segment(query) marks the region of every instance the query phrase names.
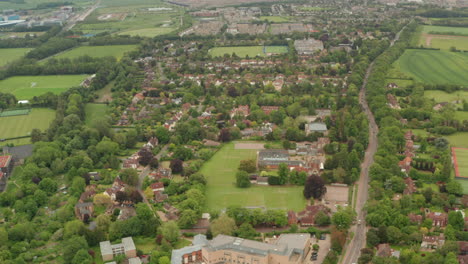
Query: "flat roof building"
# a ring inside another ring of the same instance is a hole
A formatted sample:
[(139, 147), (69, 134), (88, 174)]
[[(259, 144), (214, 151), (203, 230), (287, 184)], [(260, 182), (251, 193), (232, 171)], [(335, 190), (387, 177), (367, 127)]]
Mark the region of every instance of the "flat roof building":
[(136, 248), (134, 243), (132, 237), (125, 237), (127, 238), (123, 238), (121, 243), (117, 244), (111, 245), (110, 241), (106, 241), (100, 242), (100, 246), (102, 257), (105, 262), (107, 261), (111, 261), (115, 256), (120, 255), (125, 255), (128, 259), (135, 258), (136, 256)]

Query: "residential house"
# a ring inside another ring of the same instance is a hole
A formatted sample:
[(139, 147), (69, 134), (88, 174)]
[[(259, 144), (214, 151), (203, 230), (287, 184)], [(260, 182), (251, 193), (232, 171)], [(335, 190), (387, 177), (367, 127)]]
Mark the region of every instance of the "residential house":
[(392, 255), (392, 250), (389, 244), (387, 243), (383, 244), (381, 244), (377, 245), (377, 249), (376, 256), (381, 257), (391, 257)]
[(172, 175), (172, 170), (169, 168), (159, 168), (154, 172), (150, 173), (150, 177), (151, 177), (155, 180), (159, 180), (163, 178), (170, 179)]
[(388, 85), (387, 83), (387, 88), (394, 89), (398, 88), (399, 86), (395, 83), (389, 83)]
[(164, 191), (164, 184), (161, 182), (155, 182), (150, 185), (150, 189), (151, 188), (153, 192), (160, 192)]
[(231, 118), (235, 118), (233, 117), (238, 116), (246, 117), (250, 115), (250, 109), (248, 105), (241, 105), (236, 108), (233, 109), (230, 114)]
[(401, 171), (405, 173), (409, 173), (409, 172), (411, 168), (412, 158), (410, 157), (405, 157), (403, 160), (398, 163), (398, 165), (401, 169)]
[(148, 141), (143, 147), (146, 147), (152, 149), (157, 146), (158, 146), (159, 142), (158, 138), (156, 137), (151, 137)]
[(166, 219), (170, 220), (174, 220), (174, 221), (178, 220), (180, 211), (178, 209), (167, 203), (166, 202), (163, 206), (164, 210), (165, 208), (166, 213), (165, 215)]
[(437, 249), (443, 246), (445, 242), (445, 238), (443, 233), (442, 233), (438, 236), (429, 236), (423, 235), (421, 246), (421, 249), (424, 250), (432, 250)]
[(417, 189), (414, 182), (411, 177), (406, 177), (404, 181), (405, 181), (406, 187), (404, 190), (403, 194), (406, 195), (410, 195), (414, 193)]
[(13, 165), (12, 156), (10, 155), (6, 156), (0, 156), (0, 171), (4, 173), (4, 175), (8, 178), (11, 171), (12, 171), (13, 167), (14, 163)]
[(311, 247), (311, 240), (309, 234), (281, 234), (278, 239), (271, 243), (266, 243), (223, 235), (218, 235), (212, 240), (207, 242), (202, 248), (202, 252), (203, 262), (207, 264), (224, 263), (245, 263), (274, 264), (278, 263), (285, 264), (292, 264), (303, 263)]
[(93, 216), (94, 208), (94, 206), (92, 202), (88, 202), (84, 203), (80, 202), (75, 205), (75, 216), (82, 221), (89, 219)]
[(194, 238), (191, 246), (188, 246), (180, 249), (176, 249), (172, 251), (171, 258), (171, 264), (190, 264), (201, 263), (203, 262), (202, 251), (202, 247), (206, 245), (208, 241), (205, 235), (199, 234), (193, 237)]
[(418, 215), (413, 213), (410, 213), (408, 216), (409, 220), (414, 223), (421, 224), (423, 220), (423, 216), (422, 215)]
[(306, 135), (308, 135), (311, 133), (316, 133), (316, 132), (325, 134), (325, 136), (328, 132), (328, 130), (326, 124), (321, 122), (313, 122), (309, 124), (306, 124), (305, 129)]
[(459, 254), (462, 255), (468, 255), (468, 242), (466, 241), (459, 241), (457, 242), (459, 246)]
[[(316, 215), (320, 212), (322, 212), (328, 215), (330, 213), (330, 209), (324, 205), (321, 204), (317, 205), (312, 205), (306, 206), (306, 207), (303, 211), (296, 213), (298, 214), (293, 214), (294, 212), (289, 210), (288, 215), (288, 222), (290, 223), (299, 224), (304, 227), (305, 226), (311, 226), (315, 225), (315, 219)], [(293, 222), (296, 221), (295, 223)]]
[(123, 161), (123, 168), (130, 168), (137, 169), (139, 165), (139, 157), (138, 153), (134, 153), (134, 154)]
[(426, 215), (426, 219), (431, 219), (433, 222), (433, 226), (442, 228), (447, 226), (448, 220), (448, 215), (445, 213), (435, 212), (431, 212), (427, 214)]
[(449, 104), (448, 102), (443, 102), (436, 104), (433, 108), (433, 110), (438, 111), (442, 110), (442, 108), (443, 108)]
[(324, 46), (322, 41), (313, 39), (311, 38), (312, 39), (296, 40), (294, 41), (294, 45), (297, 52), (301, 55), (310, 55), (315, 53), (315, 52), (323, 50)]
[(277, 106), (262, 106), (261, 109), (266, 115), (270, 115), (272, 113), (270, 112), (277, 111), (279, 110), (279, 107)]
[(102, 194), (104, 194), (110, 197), (112, 201), (115, 201), (117, 192), (121, 192), (125, 191), (125, 183), (118, 177), (116, 177), (111, 188), (106, 189), (106, 191)]
[(17, 165), (21, 165), (23, 164), (25, 159), (31, 156), (33, 152), (33, 147), (32, 143), (27, 145), (17, 146), (12, 147), (4, 146), (3, 149), (3, 153), (6, 155), (10, 155), (12, 160), (10, 166)]
[(100, 242), (100, 248), (103, 261), (107, 262), (113, 260), (114, 257), (118, 255), (125, 255), (128, 259), (137, 257), (137, 254), (135, 245), (133, 241), (132, 237), (124, 237), (126, 238), (122, 238), (122, 242), (117, 244), (111, 245), (110, 241), (106, 241)]

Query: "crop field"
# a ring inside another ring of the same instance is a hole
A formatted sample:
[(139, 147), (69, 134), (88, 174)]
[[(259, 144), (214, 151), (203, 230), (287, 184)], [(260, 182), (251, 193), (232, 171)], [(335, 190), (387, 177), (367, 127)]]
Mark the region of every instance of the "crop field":
[(217, 57), (221, 57), (227, 54), (231, 55), (234, 53), (240, 57), (244, 57), (248, 56), (252, 58), (258, 56), (262, 57), (267, 55), (265, 53), (287, 53), (289, 49), (285, 46), (266, 46), (264, 50), (264, 46), (232, 46), (228, 47), (216, 47), (210, 50), (209, 52), (212, 56)]
[(46, 93), (51, 92), (55, 94), (59, 94), (65, 91), (74, 86), (80, 85), (82, 81), (86, 78), (86, 75), (50, 75), (48, 76), (17, 76), (8, 78), (4, 80), (0, 81), (0, 92), (7, 92), (11, 93), (15, 95), (17, 99), (21, 100), (25, 99), (26, 100)]
[(27, 115), (22, 115), (6, 117), (0, 117), (0, 138), (8, 138), (20, 136), (25, 136), (29, 135), (32, 129), (37, 128), (43, 131), (48, 128), (51, 123), (55, 117), (55, 111), (50, 109), (42, 108), (33, 108), (31, 112)]
[(264, 21), (266, 20), (270, 22), (277, 23), (287, 22), (291, 21), (286, 17), (282, 16), (261, 16), (259, 19), (259, 20)]
[(261, 206), (272, 209), (275, 208), (297, 210), (302, 210), (306, 203), (302, 193), (304, 188), (300, 186), (287, 187), (273, 186), (254, 186), (244, 189), (235, 187), (235, 175), (240, 162), (242, 160), (256, 157), (256, 150), (250, 149), (234, 149), (235, 143), (231, 142), (218, 151), (208, 162), (204, 164), (200, 172), (205, 175), (207, 182), (206, 197), (207, 205), (207, 209), (214, 209), (219, 210), (232, 205), (247, 206)]
[(9, 48), (7, 49), (0, 49), (0, 67), (4, 66), (9, 63), (22, 57), (32, 49), (26, 48)]
[(105, 104), (92, 104), (90, 103), (85, 105), (85, 112), (86, 116), (85, 123), (88, 125), (92, 125), (94, 121), (102, 119), (106, 114), (107, 109), (107, 105)]
[(120, 60), (126, 52), (131, 51), (136, 49), (137, 45), (111, 45), (109, 46), (84, 46), (72, 49), (68, 51), (61, 53), (53, 57), (58, 59), (61, 58), (67, 58), (71, 59), (86, 55), (93, 57), (105, 57), (110, 56), (114, 57), (118, 60)]
[(424, 92), (424, 96), (428, 98), (433, 99), (438, 103), (443, 102), (451, 102), (464, 99), (464, 98), (468, 98), (468, 91), (456, 91), (452, 93), (448, 93), (444, 91), (436, 90), (427, 90), (425, 91)]
[(448, 35), (451, 35), (451, 33), (459, 35), (468, 35), (468, 28), (466, 27), (457, 27), (437, 26), (430, 26), (427, 25), (423, 26), (422, 32), (425, 33), (429, 34), (440, 33)]
[(468, 70), (468, 54), (442, 51), (424, 50), (406, 50), (402, 56), (394, 63), (394, 68), (398, 71), (406, 75), (413, 77), (416, 81), (433, 84), (453, 84), (457, 85), (468, 86), (468, 76), (466, 73)]

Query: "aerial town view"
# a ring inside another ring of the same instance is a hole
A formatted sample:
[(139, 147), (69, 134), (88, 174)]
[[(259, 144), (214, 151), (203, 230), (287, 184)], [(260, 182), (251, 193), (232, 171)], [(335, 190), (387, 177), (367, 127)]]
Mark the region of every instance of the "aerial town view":
[(468, 0), (66, 0), (0, 0), (0, 264), (95, 264), (468, 264)]

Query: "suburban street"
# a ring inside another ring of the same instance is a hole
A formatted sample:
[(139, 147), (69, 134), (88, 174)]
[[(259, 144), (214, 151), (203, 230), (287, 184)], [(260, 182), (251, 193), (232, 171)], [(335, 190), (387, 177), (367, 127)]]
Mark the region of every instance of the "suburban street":
[[(366, 246), (366, 237), (367, 229), (365, 221), (366, 213), (363, 209), (368, 198), (369, 170), (374, 161), (374, 156), (377, 150), (378, 145), (378, 141), (377, 137), (379, 129), (375, 121), (374, 116), (369, 107), (366, 98), (366, 88), (368, 81), (368, 79), (373, 69), (375, 61), (369, 65), (359, 94), (359, 102), (369, 121), (369, 144), (365, 154), (364, 160), (361, 166), (361, 173), (359, 181), (357, 182), (358, 186), (358, 190), (356, 200), (356, 206), (355, 210), (357, 213), (357, 223), (350, 228), (350, 232), (355, 234), (345, 248), (345, 254), (342, 259), (341, 263), (346, 264), (350, 264), (357, 263), (360, 254), (360, 250)], [(405, 25), (396, 35), (389, 47), (392, 47), (399, 38), (401, 33), (406, 27)]]

